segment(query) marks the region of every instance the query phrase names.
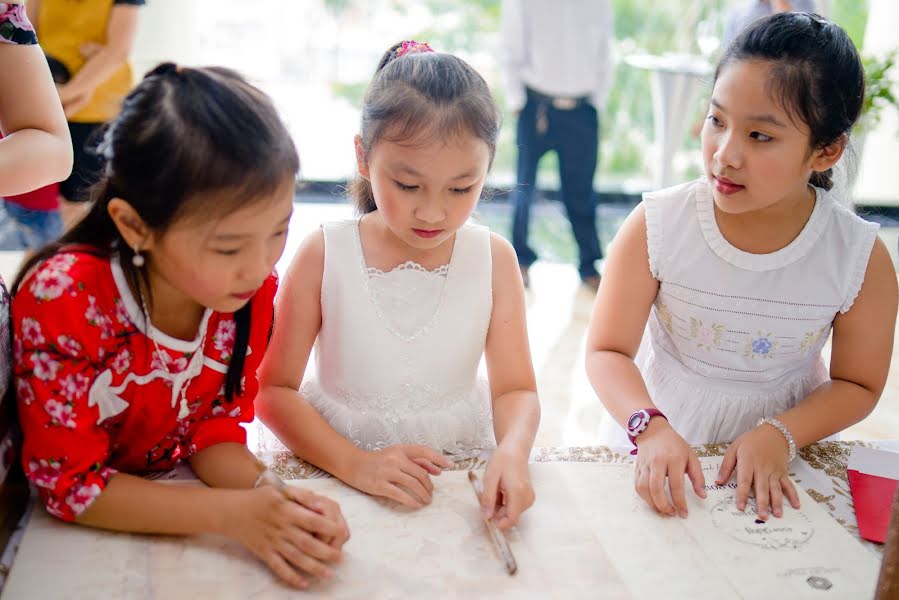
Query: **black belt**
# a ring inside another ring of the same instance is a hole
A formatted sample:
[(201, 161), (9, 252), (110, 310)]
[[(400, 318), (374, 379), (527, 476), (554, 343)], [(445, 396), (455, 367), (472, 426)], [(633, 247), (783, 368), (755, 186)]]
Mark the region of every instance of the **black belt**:
[(547, 104), (558, 110), (572, 110), (580, 107), (589, 104), (589, 96), (570, 97), (564, 96), (553, 96), (541, 93), (529, 87), (525, 87), (528, 96), (542, 103)]

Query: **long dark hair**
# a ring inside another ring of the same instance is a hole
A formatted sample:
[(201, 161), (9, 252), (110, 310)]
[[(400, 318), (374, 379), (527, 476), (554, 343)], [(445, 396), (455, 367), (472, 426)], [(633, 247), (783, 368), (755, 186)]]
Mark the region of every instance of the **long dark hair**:
[[(91, 207), (83, 219), (57, 241), (41, 249), (21, 267), (11, 290), (14, 295), (34, 266), (73, 245), (86, 246), (99, 255), (117, 257), (131, 285), (141, 294), (141, 282), (149, 290), (145, 270), (132, 265), (133, 250), (128, 246), (108, 213), (108, 204), (113, 197), (126, 200), (155, 234), (161, 234), (185, 216), (226, 214), (269, 196), (289, 177), (295, 176), (300, 164), (291, 138), (269, 98), (234, 71), (218, 67), (186, 68), (165, 62), (152, 70), (124, 100), (119, 116), (109, 125), (99, 149), (105, 160), (104, 174), (91, 191)], [(239, 388), (250, 331), (250, 302), (235, 313), (236, 339), (224, 389), (229, 400)]]
[[(834, 23), (814, 14), (784, 12), (754, 22), (733, 41), (719, 61), (715, 74), (716, 81), (723, 69), (732, 62), (743, 60), (757, 60), (770, 61), (773, 65), (768, 86), (768, 93), (778, 101), (790, 115), (805, 123), (810, 131), (811, 149), (816, 150), (838, 141), (843, 134), (847, 136), (860, 115), (865, 92), (865, 79), (863, 66), (854, 44), (844, 30)], [(831, 168), (826, 171), (812, 173), (810, 184), (830, 190), (833, 185)]]
[[(388, 49), (382, 57), (364, 98), (360, 132), (363, 150), (367, 156), (376, 143), (388, 135), (394, 141), (400, 141), (424, 134), (440, 139), (464, 132), (472, 134), (488, 144), (492, 164), (501, 122), (500, 114), (485, 80), (465, 61), (450, 54), (431, 52), (410, 53), (397, 56), (403, 45), (402, 41)], [(349, 194), (360, 214), (366, 214), (377, 210), (370, 182), (358, 175), (350, 185)]]

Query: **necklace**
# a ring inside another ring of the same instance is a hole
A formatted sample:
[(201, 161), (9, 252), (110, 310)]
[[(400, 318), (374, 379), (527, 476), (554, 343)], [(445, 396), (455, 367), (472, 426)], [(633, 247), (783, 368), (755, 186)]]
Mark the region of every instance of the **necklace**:
[[(164, 353), (156, 341), (149, 332), (152, 325), (142, 294), (141, 296), (141, 307), (144, 315), (147, 328), (146, 334), (150, 339), (155, 349), (156, 355), (165, 372), (168, 374), (174, 387), (176, 375), (171, 372), (165, 359), (168, 357), (168, 353)], [(194, 377), (194, 375), (184, 380), (180, 392), (180, 396), (179, 409), (177, 417), (179, 421), (187, 417), (190, 413), (187, 399), (187, 387)], [(200, 345), (200, 349), (203, 347), (205, 340), (205, 327)], [(189, 364), (185, 369), (189, 369)], [(182, 370), (179, 374), (184, 372)]]

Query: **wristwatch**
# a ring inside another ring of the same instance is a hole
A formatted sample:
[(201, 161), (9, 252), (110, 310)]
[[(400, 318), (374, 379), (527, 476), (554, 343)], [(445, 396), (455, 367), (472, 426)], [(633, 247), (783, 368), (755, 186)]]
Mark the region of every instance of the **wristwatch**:
[(657, 416), (667, 419), (663, 413), (657, 409), (653, 408), (649, 408), (636, 411), (628, 418), (626, 427), (629, 439), (636, 448), (636, 437), (646, 429), (649, 424), (651, 418)]

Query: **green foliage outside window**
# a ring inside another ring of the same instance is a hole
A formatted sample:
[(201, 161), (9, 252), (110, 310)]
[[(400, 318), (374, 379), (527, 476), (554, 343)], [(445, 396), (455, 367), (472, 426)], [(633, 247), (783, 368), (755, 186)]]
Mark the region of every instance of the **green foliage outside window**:
[[(639, 53), (658, 54), (669, 52), (700, 54), (697, 38), (697, 28), (701, 23), (721, 37), (732, 0), (613, 0), (615, 15), (615, 40), (613, 46), (617, 62), (616, 74), (605, 111), (601, 116), (601, 143), (597, 183), (602, 187), (619, 187), (622, 182), (634, 179), (649, 180), (649, 147), (653, 139), (652, 99), (649, 72), (627, 65), (624, 59), (627, 55)], [(467, 56), (486, 51), (497, 57), (501, 47), (499, 36), (502, 0), (390, 0), (395, 10), (402, 11), (424, 6), (433, 17), (418, 31), (409, 31), (409, 37), (428, 41), (437, 48)], [(856, 0), (829, 0), (830, 17), (843, 26), (858, 46), (862, 45), (867, 17), (867, 3)], [(870, 114), (876, 114), (878, 107), (897, 102), (889, 86), (889, 73), (895, 62), (895, 55), (884, 61), (866, 60), (871, 96), (867, 101)], [(514, 178), (515, 150), (515, 115), (506, 112), (494, 168), (496, 180), (508, 182)], [(700, 143), (691, 129), (702, 113), (702, 107), (711, 85), (710, 80), (702, 92), (702, 101), (696, 108), (696, 114), (684, 117), (692, 120), (682, 147), (688, 151), (697, 151)], [(540, 180), (542, 185), (555, 187), (557, 168), (555, 155), (550, 152), (540, 163)], [(360, 105), (365, 84), (333, 84), (334, 93)], [(499, 60), (485, 74), (500, 104), (505, 110)], [(325, 0), (326, 5), (336, 14), (352, 5), (355, 0)], [(695, 167), (689, 167), (680, 177), (695, 176)], [(721, 52), (720, 47), (707, 57), (713, 62)]]

